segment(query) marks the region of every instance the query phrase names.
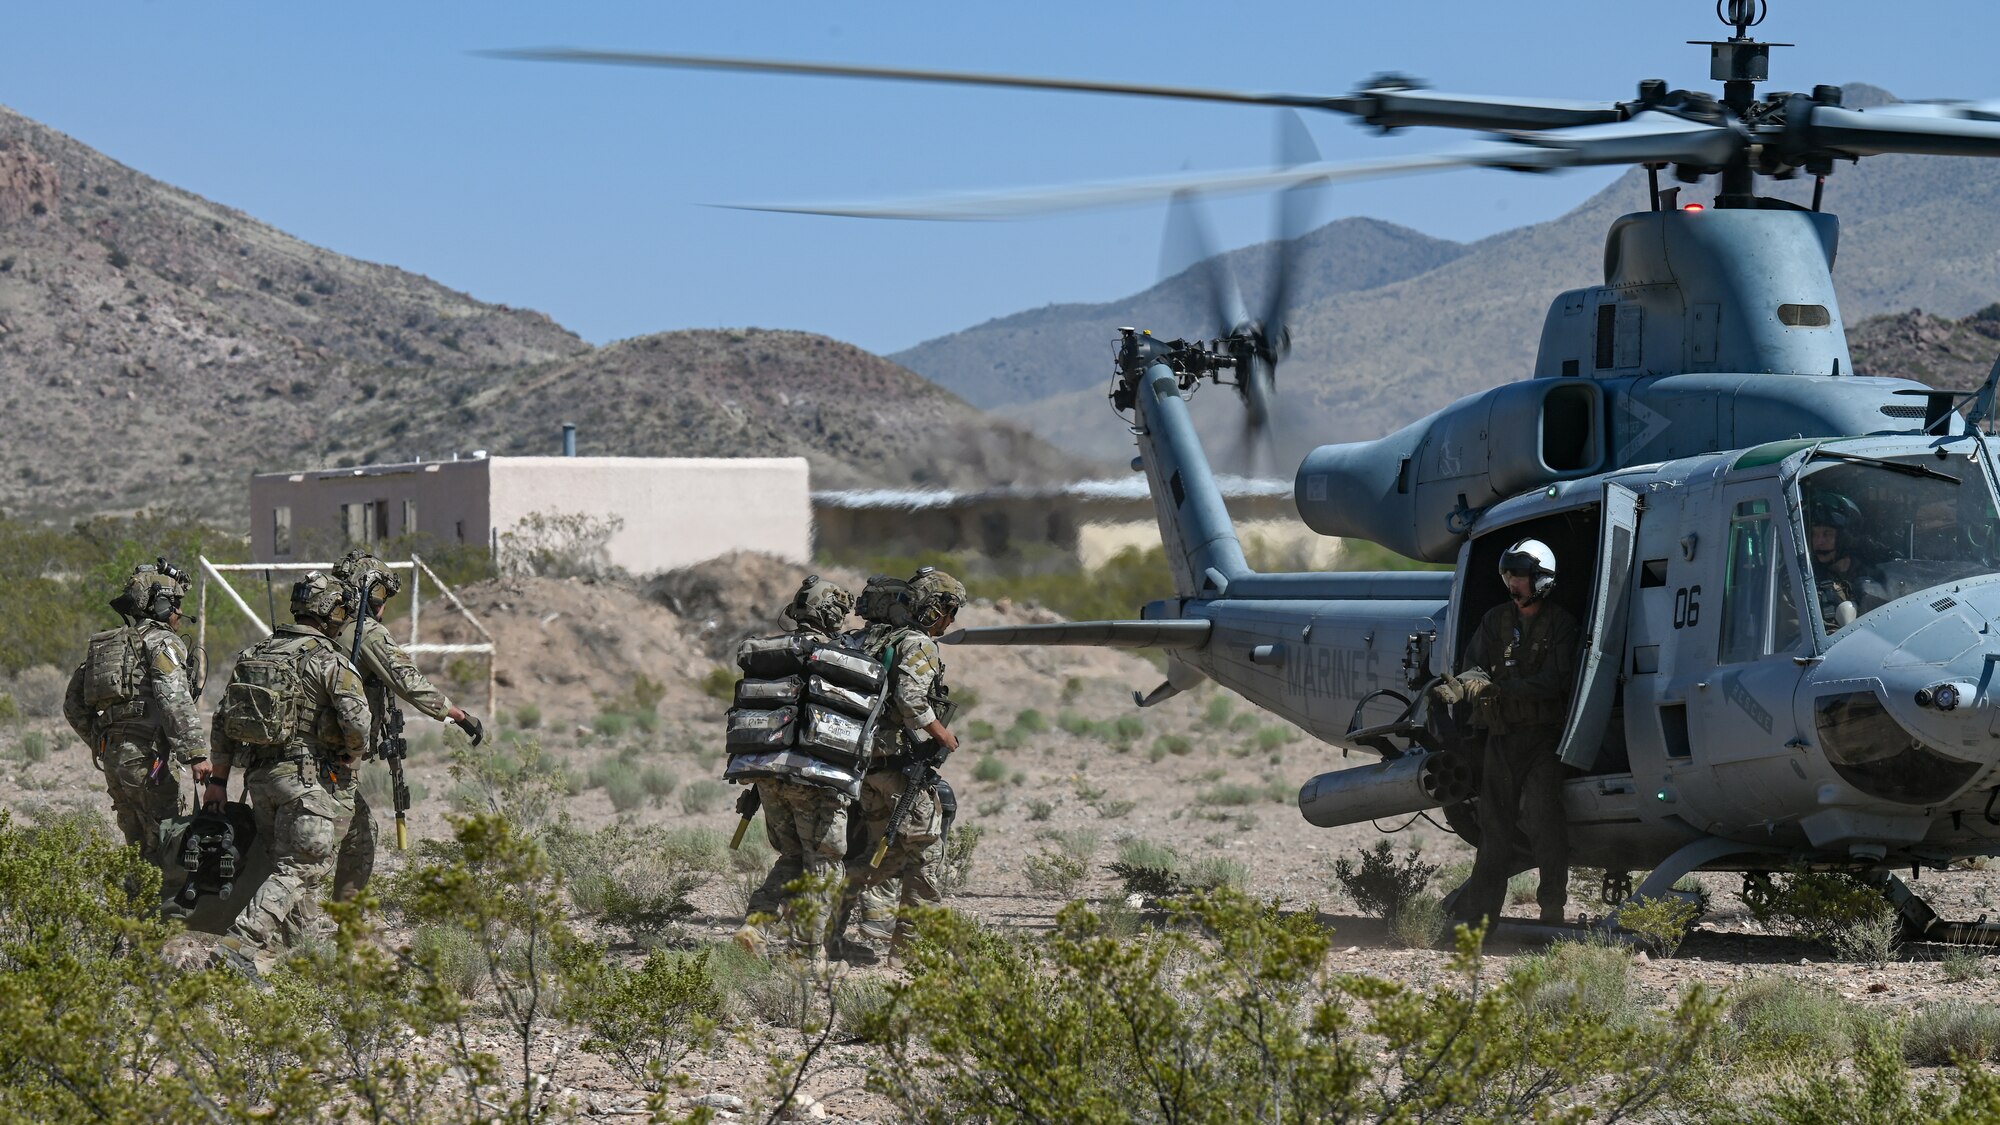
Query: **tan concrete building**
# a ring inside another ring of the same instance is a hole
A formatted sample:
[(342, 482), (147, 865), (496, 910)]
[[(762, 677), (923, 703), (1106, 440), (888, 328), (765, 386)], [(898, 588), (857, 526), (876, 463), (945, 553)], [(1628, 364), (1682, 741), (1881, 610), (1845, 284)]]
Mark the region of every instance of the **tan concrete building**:
[(533, 528), (563, 516), (601, 531), (603, 563), (637, 574), (676, 569), (736, 550), (758, 551), (803, 564), (811, 558), (813, 524), (807, 461), (802, 458), (475, 457), (460, 459), (256, 475), (251, 482), (253, 559), (275, 563), (336, 557), (349, 547), (419, 536), (450, 545), (484, 545), (494, 550), (502, 568)]
[[(1072, 553), (1085, 567), (1096, 568), (1126, 546), (1146, 550), (1160, 545), (1158, 526), (1144, 477), (1127, 478), (1076, 482), (1061, 485), (970, 490), (860, 490), (816, 492), (812, 495), (818, 550), (837, 559), (856, 559), (876, 555), (916, 554), (925, 550), (972, 551), (995, 557), (1042, 547)], [(1289, 481), (1261, 480), (1222, 475), (1217, 480), (1246, 549), (1263, 560), (1308, 570), (1332, 566), (1340, 541), (1316, 535), (1297, 518)]]

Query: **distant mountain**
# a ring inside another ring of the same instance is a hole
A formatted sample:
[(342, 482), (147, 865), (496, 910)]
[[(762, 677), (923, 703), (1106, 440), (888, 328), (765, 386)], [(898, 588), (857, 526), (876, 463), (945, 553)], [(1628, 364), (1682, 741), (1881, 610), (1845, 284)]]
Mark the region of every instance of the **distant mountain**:
[(1856, 371), (1861, 374), (1904, 376), (1944, 389), (1971, 390), (1981, 386), (2000, 356), (2000, 304), (1990, 305), (1966, 317), (1954, 319), (1917, 311), (1874, 317), (1850, 327), (1849, 338)]
[(366, 460), (404, 459), (426, 451), (481, 446), (496, 454), (554, 453), (558, 420), (578, 423), (580, 453), (646, 456), (806, 456), (811, 462), (814, 488), (851, 488), (893, 484), (943, 487), (1056, 481), (1100, 474), (1106, 468), (1056, 449), (1025, 430), (991, 418), (913, 372), (849, 344), (802, 332), (751, 329), (676, 331), (622, 341), (566, 360), (467, 379), (411, 371), (384, 376), (378, 398), (349, 404), (330, 421), (334, 429), (373, 435), (355, 454)]
[(1001, 480), (1078, 471), (1081, 463), (889, 363), (833, 341), (796, 333), (677, 333), (595, 349), (541, 313), (485, 303), (402, 269), (357, 261), (301, 241), (241, 213), (143, 175), (64, 135), (0, 107), (0, 401), (11, 436), (0, 444), (0, 509), (52, 519), (149, 507), (185, 506), (212, 518), (241, 521), (251, 471), (361, 463), (387, 454), (554, 450), (557, 422), (581, 421), (591, 453), (807, 454), (822, 484), (910, 485), (988, 472)]
[[(1278, 375), (1283, 447), (1274, 463), (1285, 466), (1313, 444), (1375, 437), (1479, 389), (1528, 375), (1549, 303), (1560, 291), (1600, 280), (1604, 236), (1614, 218), (1646, 206), (1644, 174), (1636, 169), (1565, 216), (1458, 247), (1411, 233), (1380, 248), (1382, 277), (1346, 274), (1353, 281), (1306, 293), (1290, 321), (1294, 351)], [(2000, 297), (2000, 163), (1970, 158), (1879, 157), (1837, 170), (1827, 183), (1826, 208), (1841, 215), (1843, 232), (1835, 276), (1848, 322), (1914, 307), (1947, 317), (1963, 317)], [(1135, 322), (1130, 310), (1150, 301), (1162, 314), (1146, 325), (1166, 335), (1193, 331), (1170, 319), (1180, 278), (1126, 300), (1097, 306), (1061, 306), (1017, 314), (920, 345), (894, 357), (978, 403), (989, 404), (1067, 449), (1107, 458), (1127, 455), (1131, 439), (1102, 403), (1106, 342), (1115, 326)], [(1205, 435), (1214, 443), (1235, 443), (1241, 412), (1231, 405), (1196, 411)], [(1358, 256), (1333, 231), (1359, 232), (1353, 219), (1315, 231), (1305, 261), (1332, 252), (1351, 264)], [(1041, 366), (1032, 377), (999, 378), (996, 363), (1029, 364), (1037, 355), (1091, 356)], [(1861, 106), (1893, 100), (1879, 89), (1850, 85), (1846, 103)], [(1812, 185), (1803, 179), (1777, 186), (1777, 195), (1807, 199)], [(1686, 189), (1685, 199), (1706, 199), (1714, 190), (1712, 181)], [(1235, 254), (1269, 254), (1268, 245)]]

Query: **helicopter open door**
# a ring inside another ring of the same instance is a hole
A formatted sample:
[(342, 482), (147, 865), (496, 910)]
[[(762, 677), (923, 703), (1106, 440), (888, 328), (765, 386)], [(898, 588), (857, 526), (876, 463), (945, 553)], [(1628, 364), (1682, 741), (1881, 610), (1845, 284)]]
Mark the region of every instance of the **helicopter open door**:
[(1620, 484), (1607, 482), (1604, 486), (1594, 584), (1590, 599), (1590, 611), (1582, 638), (1577, 689), (1560, 745), (1560, 756), (1567, 765), (1587, 770), (1595, 766), (1616, 699), (1626, 644), (1626, 613), (1640, 507), (1638, 494)]

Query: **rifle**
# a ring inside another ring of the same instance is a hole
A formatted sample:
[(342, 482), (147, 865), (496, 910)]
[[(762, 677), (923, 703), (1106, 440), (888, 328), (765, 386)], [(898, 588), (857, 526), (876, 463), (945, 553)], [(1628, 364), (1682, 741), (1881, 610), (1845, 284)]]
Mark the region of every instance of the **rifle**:
[(758, 789), (753, 785), (747, 787), (737, 800), (736, 807), (740, 820), (729, 844), (731, 850), (738, 849), (761, 805), (761, 799)]
[[(408, 850), (407, 812), (411, 804), (410, 792), (404, 773), (408, 744), (403, 734), (404, 720), (391, 684), (381, 683), (384, 712), (382, 729), (375, 748), (376, 755), (388, 763), (392, 779), (392, 800), (394, 807), (398, 851)], [(359, 661), (365, 628), (371, 613), (372, 590), (381, 579), (373, 570), (361, 574), (357, 584), (358, 604), (353, 620), (355, 632), (349, 661), (360, 675)]]
[(938, 768), (944, 754), (920, 755), (912, 751), (901, 768), (906, 784), (891, 815), (885, 832), (870, 860), (870, 868), (879, 868), (892, 844), (902, 838), (903, 831), (919, 797), (938, 783), (940, 779)]

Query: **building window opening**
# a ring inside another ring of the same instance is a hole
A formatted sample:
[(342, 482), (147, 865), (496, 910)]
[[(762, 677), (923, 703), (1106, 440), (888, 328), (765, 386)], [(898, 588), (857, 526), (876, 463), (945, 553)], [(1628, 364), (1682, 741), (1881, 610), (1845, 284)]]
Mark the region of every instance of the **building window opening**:
[(288, 555), (292, 553), (291, 518), (291, 510), (289, 506), (279, 506), (272, 509), (272, 529), (273, 551), (274, 555)]

